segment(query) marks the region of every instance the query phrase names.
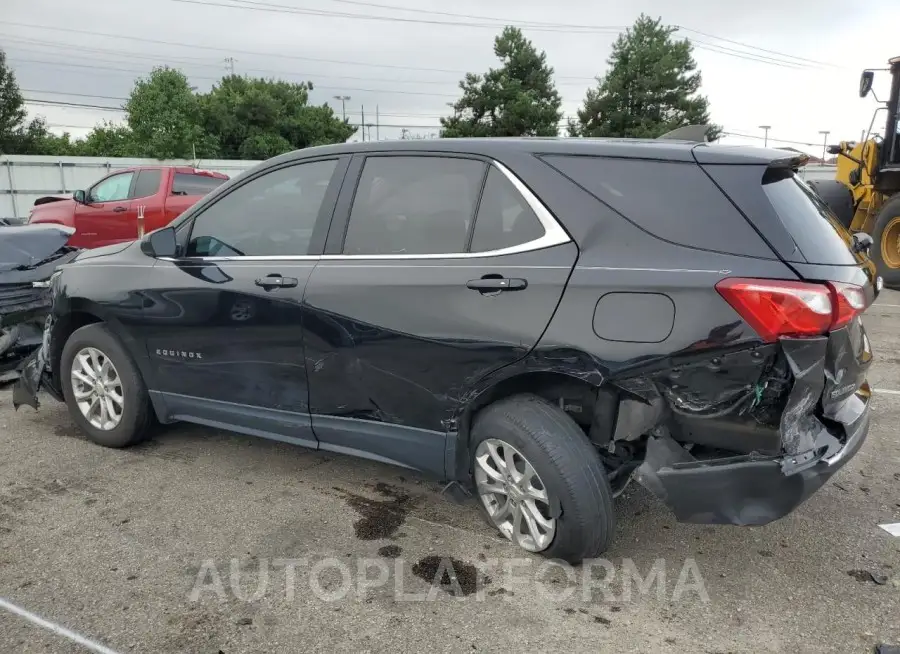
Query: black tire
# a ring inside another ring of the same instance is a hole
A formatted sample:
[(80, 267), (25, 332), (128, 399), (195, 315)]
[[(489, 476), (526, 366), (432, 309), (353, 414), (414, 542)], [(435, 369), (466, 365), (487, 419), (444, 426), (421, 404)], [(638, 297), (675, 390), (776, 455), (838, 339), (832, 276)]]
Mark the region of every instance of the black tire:
[(876, 219), (872, 236), (873, 240), (871, 251), (871, 257), (877, 268), (878, 274), (883, 278), (885, 286), (894, 289), (900, 289), (900, 268), (891, 268), (882, 256), (882, 239), (886, 229), (891, 222), (900, 217), (900, 197), (894, 197), (883, 206)]
[[(552, 542), (540, 555), (577, 564), (584, 559), (597, 557), (609, 547), (616, 529), (612, 493), (604, 467), (596, 450), (576, 423), (561, 409), (540, 397), (529, 395), (518, 395), (498, 401), (479, 412), (472, 427), (471, 471), (474, 476), (476, 447), (486, 439), (500, 439), (510, 444), (524, 456), (536, 471), (559, 512)], [(478, 503), (489, 524), (495, 527), (479, 495)]]
[[(72, 333), (64, 346), (60, 365), (61, 385), (65, 400), (72, 418), (93, 442), (110, 448), (121, 448), (131, 446), (147, 438), (153, 421), (153, 411), (145, 384), (137, 367), (117, 337), (103, 323), (94, 323), (81, 328)], [(75, 401), (72, 386), (71, 373), (75, 356), (85, 347), (95, 348), (109, 358), (118, 373), (124, 399), (121, 421), (114, 429), (104, 430), (94, 427), (84, 416)]]
[(855, 213), (855, 208), (852, 193), (846, 185), (837, 180), (810, 180), (809, 184), (835, 214), (841, 224), (849, 229)]

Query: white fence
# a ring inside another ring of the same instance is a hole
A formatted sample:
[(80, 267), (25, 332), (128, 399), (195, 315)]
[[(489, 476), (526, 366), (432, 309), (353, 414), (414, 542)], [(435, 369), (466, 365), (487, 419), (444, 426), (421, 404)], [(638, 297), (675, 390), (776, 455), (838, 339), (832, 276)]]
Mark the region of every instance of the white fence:
[[(73, 191), (86, 188), (113, 170), (137, 166), (168, 165), (185, 165), (220, 172), (232, 177), (260, 162), (245, 160), (211, 160), (195, 161), (173, 160), (161, 161), (152, 159), (120, 158), (68, 157), (10, 155), (0, 157), (0, 218), (26, 218), (36, 198), (49, 195), (70, 195)], [(826, 165), (811, 165), (802, 170), (801, 175), (807, 179), (834, 179), (835, 167)]]
[(70, 195), (76, 190), (85, 189), (111, 171), (136, 166), (182, 165), (220, 172), (232, 177), (255, 165), (259, 161), (233, 160), (204, 160), (196, 161), (125, 158), (63, 157), (41, 156), (8, 155), (0, 157), (0, 218), (26, 218), (36, 198), (51, 195), (61, 196)]

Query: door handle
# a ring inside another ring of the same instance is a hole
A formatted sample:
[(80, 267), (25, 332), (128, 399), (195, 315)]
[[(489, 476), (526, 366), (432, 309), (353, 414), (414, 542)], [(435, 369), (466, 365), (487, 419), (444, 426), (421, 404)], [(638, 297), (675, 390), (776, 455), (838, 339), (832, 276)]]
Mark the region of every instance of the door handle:
[(113, 209), (113, 212), (119, 213), (127, 211), (127, 207), (122, 206), (118, 206)]
[(484, 294), (491, 294), (506, 291), (517, 291), (527, 289), (527, 280), (519, 278), (507, 278), (500, 276), (484, 276), (482, 278), (468, 281), (466, 285), (469, 289), (477, 290)]
[(298, 286), (298, 278), (286, 277), (276, 274), (271, 274), (265, 277), (256, 279), (255, 284), (267, 290), (274, 288), (292, 288)]

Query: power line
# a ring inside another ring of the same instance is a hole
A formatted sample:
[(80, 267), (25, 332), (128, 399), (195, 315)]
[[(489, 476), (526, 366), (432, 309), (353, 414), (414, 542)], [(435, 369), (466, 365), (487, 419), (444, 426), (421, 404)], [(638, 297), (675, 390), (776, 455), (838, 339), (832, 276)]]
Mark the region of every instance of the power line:
[[(204, 6), (275, 13), (336, 18), (347, 18), (359, 20), (436, 25), (457, 27), (497, 29), (515, 23), (502, 19), (490, 19), (498, 22), (489, 23), (465, 21), (449, 21), (433, 19), (422, 19), (343, 12), (294, 7), (270, 3), (252, 2), (240, 0), (243, 4), (227, 4), (210, 0), (170, 0), (174, 2)], [(625, 28), (621, 26), (592, 26), (582, 29), (578, 26), (571, 26), (563, 28), (533, 24), (523, 26), (534, 31), (561, 32), (576, 31), (587, 34), (607, 33), (616, 35)]]
[(24, 102), (31, 104), (66, 107), (85, 108), (118, 112), (123, 112), (124, 110), (118, 107), (112, 107), (108, 106), (82, 103), (75, 103), (59, 101), (53, 101), (28, 98), (24, 98)]
[[(295, 7), (251, 0), (232, 0), (241, 4), (228, 4), (214, 0), (170, 0), (175, 2), (213, 7), (285, 14), (303, 15), (360, 20), (370, 20), (388, 22), (413, 23), (459, 27), (476, 27), (496, 29), (506, 24), (516, 24), (496, 18), (487, 19), (502, 22), (498, 23), (482, 23), (406, 18), (401, 17), (330, 11)], [(690, 39), (697, 48), (748, 60), (789, 68), (809, 68), (811, 63), (819, 66), (819, 62), (808, 60), (804, 63), (798, 60), (790, 61), (768, 57), (698, 40)], [(528, 25), (518, 24), (533, 31), (544, 31), (577, 34), (618, 33), (627, 28), (616, 26), (533, 23)], [(459, 17), (466, 18), (465, 14), (449, 14)], [(379, 5), (396, 10), (403, 8)], [(363, 3), (353, 3), (365, 6), (376, 6)], [(707, 35), (713, 38), (720, 38), (713, 35)], [(441, 12), (442, 16), (450, 12)], [(755, 47), (742, 44), (746, 47)]]
[[(398, 84), (418, 84), (447, 86), (453, 83), (448, 81), (420, 80), (335, 75), (328, 73), (307, 73), (277, 69), (242, 67), (244, 73), (264, 73), (315, 81), (316, 78), (341, 79), (356, 81), (380, 82)], [(115, 55), (117, 60), (123, 57), (135, 57), (141, 59), (147, 59), (165, 64), (180, 64), (217, 69), (221, 70), (222, 64), (199, 63), (166, 56), (166, 61), (161, 61), (160, 57), (122, 53), (112, 50), (89, 48), (93, 52)], [(78, 54), (78, 58), (88, 61), (97, 61), (101, 63), (117, 63), (115, 61)], [(56, 54), (15, 46), (17, 51), (21, 51), (34, 55), (46, 55)], [(58, 64), (62, 65), (70, 62), (53, 62), (24, 59), (20, 59), (21, 62), (48, 65)], [(571, 82), (565, 81), (557, 84), (559, 86), (583, 86), (582, 82)], [(139, 73), (147, 72), (144, 70), (122, 69), (114, 69)], [(220, 78), (208, 77), (203, 77), (190, 75), (198, 79), (215, 80)], [(47, 44), (58, 50), (59, 44)], [(123, 62), (137, 65), (141, 62)], [(5, 40), (6, 35), (0, 34)], [(183, 66), (173, 66), (179, 69)], [(593, 80), (594, 78), (584, 78)]]
[(743, 42), (730, 39), (718, 36), (690, 28), (684, 26), (678, 25), (678, 29), (682, 31), (690, 32), (736, 45), (783, 57), (800, 60), (804, 62), (833, 67), (840, 67), (836, 65), (828, 62), (819, 61), (764, 48)]
[[(379, 64), (341, 60), (333, 60), (295, 55), (267, 53), (263, 52), (175, 42), (118, 34), (17, 22), (0, 20), (0, 24), (44, 30), (59, 31), (70, 33), (148, 43), (168, 46), (256, 56), (308, 61), (345, 65), (404, 70), (414, 70), (462, 75), (469, 71), (387, 64)], [(786, 67), (810, 67), (809, 64), (801, 64), (797, 62), (778, 61), (772, 58), (767, 58), (751, 53), (745, 53), (723, 46), (701, 42), (695, 47), (742, 59)], [(587, 77), (560, 76), (556, 79), (594, 80), (596, 76)], [(180, 2), (190, 2), (200, 4), (216, 4), (203, 0), (172, 0)], [(347, 14), (344, 18), (354, 18), (357, 14)], [(232, 8), (236, 5), (220, 5)], [(593, 26), (598, 29), (603, 26)]]

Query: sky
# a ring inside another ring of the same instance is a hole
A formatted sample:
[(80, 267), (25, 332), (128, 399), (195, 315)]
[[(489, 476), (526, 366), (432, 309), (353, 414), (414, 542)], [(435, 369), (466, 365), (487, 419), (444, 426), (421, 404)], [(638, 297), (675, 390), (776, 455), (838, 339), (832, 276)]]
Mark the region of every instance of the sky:
[[(312, 103), (329, 103), (340, 116), (342, 103), (333, 96), (347, 96), (346, 113), (353, 123), (378, 123), (366, 131), (373, 138), (398, 138), (404, 128), (414, 135), (437, 135), (440, 115), (447, 115), (459, 92), (458, 83), (466, 72), (483, 72), (498, 65), (492, 41), (505, 24), (517, 24), (553, 66), (566, 117), (575, 115), (587, 88), (596, 85), (617, 34), (643, 13), (680, 27), (678, 37), (692, 39), (713, 121), (727, 131), (722, 143), (763, 145), (764, 125), (770, 125), (768, 145), (793, 147), (820, 156), (823, 141), (856, 140), (868, 127), (877, 104), (872, 97), (858, 98), (858, 79), (863, 68), (884, 68), (900, 51), (896, 30), (900, 22), (900, 1), (869, 0), (848, 6), (847, 0), (633, 0), (629, 3), (570, 0), (562, 4), (536, 0), (496, 0), (492, 2), (415, 0), (1, 0), (0, 41), (27, 100), (30, 116), (44, 115), (54, 132), (82, 136), (101, 120), (122, 121), (122, 112), (74, 105), (120, 107), (136, 79), (160, 64), (180, 68), (198, 90), (207, 91), (232, 65), (235, 73), (313, 82)], [(888, 73), (877, 71), (874, 89), (879, 98), (887, 95)], [(883, 111), (874, 125), (883, 130)]]

